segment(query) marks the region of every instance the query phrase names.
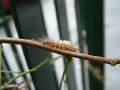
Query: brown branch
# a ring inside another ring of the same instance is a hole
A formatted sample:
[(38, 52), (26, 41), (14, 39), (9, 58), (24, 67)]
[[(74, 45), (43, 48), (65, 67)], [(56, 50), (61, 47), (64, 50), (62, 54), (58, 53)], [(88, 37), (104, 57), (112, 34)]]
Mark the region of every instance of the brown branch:
[(57, 53), (62, 55), (66, 55), (77, 58), (82, 58), (86, 60), (97, 62), (110, 64), (110, 65), (114, 66), (118, 64), (120, 64), (120, 59), (118, 58), (108, 58), (97, 56), (90, 55), (82, 53), (76, 52), (74, 52), (66, 51), (54, 48), (51, 48), (45, 45), (44, 45), (41, 43), (35, 40), (25, 39), (11, 38), (0, 38), (0, 42), (3, 43), (10, 43), (15, 44), (28, 45), (40, 48), (41, 49), (42, 49), (52, 52)]

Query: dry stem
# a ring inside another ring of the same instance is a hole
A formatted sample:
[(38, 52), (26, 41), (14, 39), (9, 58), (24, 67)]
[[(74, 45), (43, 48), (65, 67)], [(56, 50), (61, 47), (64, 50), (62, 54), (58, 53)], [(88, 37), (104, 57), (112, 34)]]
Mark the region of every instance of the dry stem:
[(10, 43), (15, 44), (28, 45), (40, 48), (41, 49), (42, 49), (52, 52), (57, 53), (63, 55), (65, 55), (77, 58), (82, 58), (89, 61), (93, 61), (102, 63), (106, 63), (111, 65), (114, 66), (118, 64), (120, 64), (120, 59), (118, 58), (108, 58), (97, 56), (90, 55), (82, 53), (77, 52), (73, 52), (61, 50), (60, 49), (52, 48), (49, 47), (44, 45), (38, 41), (30, 39), (25, 39), (11, 38), (0, 38), (0, 42), (3, 43)]

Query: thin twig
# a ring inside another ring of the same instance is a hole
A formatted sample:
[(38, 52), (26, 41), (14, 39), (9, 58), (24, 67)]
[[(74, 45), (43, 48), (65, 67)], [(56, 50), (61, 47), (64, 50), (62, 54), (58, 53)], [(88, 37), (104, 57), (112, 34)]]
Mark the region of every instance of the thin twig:
[(60, 54), (65, 55), (72, 56), (70, 57), (82, 58), (86, 60), (98, 62), (102, 63), (106, 63), (111, 65), (114, 66), (118, 64), (120, 64), (120, 59), (118, 58), (108, 58), (97, 56), (90, 55), (82, 53), (76, 52), (72, 52), (58, 49), (54, 48), (51, 48), (45, 45), (44, 45), (41, 43), (35, 40), (25, 39), (11, 38), (0, 38), (0, 42), (3, 43), (9, 43), (16, 44), (29, 45), (43, 49), (48, 51)]
[(69, 60), (68, 61), (67, 64), (66, 64), (61, 78), (60, 85), (60, 90), (61, 90), (63, 81), (66, 73), (67, 73), (68, 68), (72, 60), (71, 56), (70, 58), (68, 57), (65, 58)]
[(1, 70), (0, 72), (3, 73), (10, 73), (8, 74), (13, 73), (18, 73), (18, 74), (22, 72), (18, 71), (19, 72), (15, 71), (11, 71), (5, 70)]

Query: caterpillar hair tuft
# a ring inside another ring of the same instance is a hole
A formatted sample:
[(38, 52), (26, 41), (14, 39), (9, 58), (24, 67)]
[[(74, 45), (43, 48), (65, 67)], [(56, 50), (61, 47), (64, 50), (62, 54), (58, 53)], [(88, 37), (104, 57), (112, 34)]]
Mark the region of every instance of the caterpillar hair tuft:
[(66, 51), (75, 52), (77, 52), (78, 49), (73, 47), (71, 44), (71, 42), (69, 41), (64, 40), (56, 41), (49, 39), (44, 39), (43, 41), (42, 39), (42, 44), (43, 44), (51, 48), (54, 48)]

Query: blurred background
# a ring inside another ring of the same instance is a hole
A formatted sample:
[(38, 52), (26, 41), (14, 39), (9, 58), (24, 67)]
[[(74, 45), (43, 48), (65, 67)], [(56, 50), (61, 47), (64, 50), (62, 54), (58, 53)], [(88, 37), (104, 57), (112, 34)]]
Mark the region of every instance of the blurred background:
[[(120, 0), (0, 0), (0, 37), (11, 37), (20, 38), (33, 39), (40, 40), (46, 38), (50, 38), (54, 40), (67, 40), (71, 41), (72, 45), (77, 48), (79, 48), (80, 52), (93, 55), (111, 57), (120, 57), (119, 39), (120, 31), (120, 24), (119, 26), (120, 14), (119, 10), (120, 8)], [(48, 58), (51, 58), (51, 62), (45, 65), (37, 71), (19, 78), (14, 81), (13, 84), (20, 84), (26, 90), (59, 90), (59, 86), (62, 75), (64, 68), (67, 63), (64, 57), (57, 54), (48, 52), (34, 47), (9, 44), (3, 44), (3, 54), (2, 69), (11, 71), (16, 72), (21, 72), (29, 70), (43, 61)], [(66, 75), (62, 86), (62, 90), (120, 90), (120, 80), (119, 76), (120, 72), (120, 66), (118, 65), (114, 67), (107, 64), (104, 64), (93, 62), (84, 61), (83, 59), (78, 59), (74, 58), (68, 69), (67, 75)], [(6, 73), (2, 73), (3, 77), (2, 84), (19, 74), (13, 73), (12, 74)], [(60, 57), (58, 60), (52, 61), (52, 58), (58, 57), (59, 55)]]

